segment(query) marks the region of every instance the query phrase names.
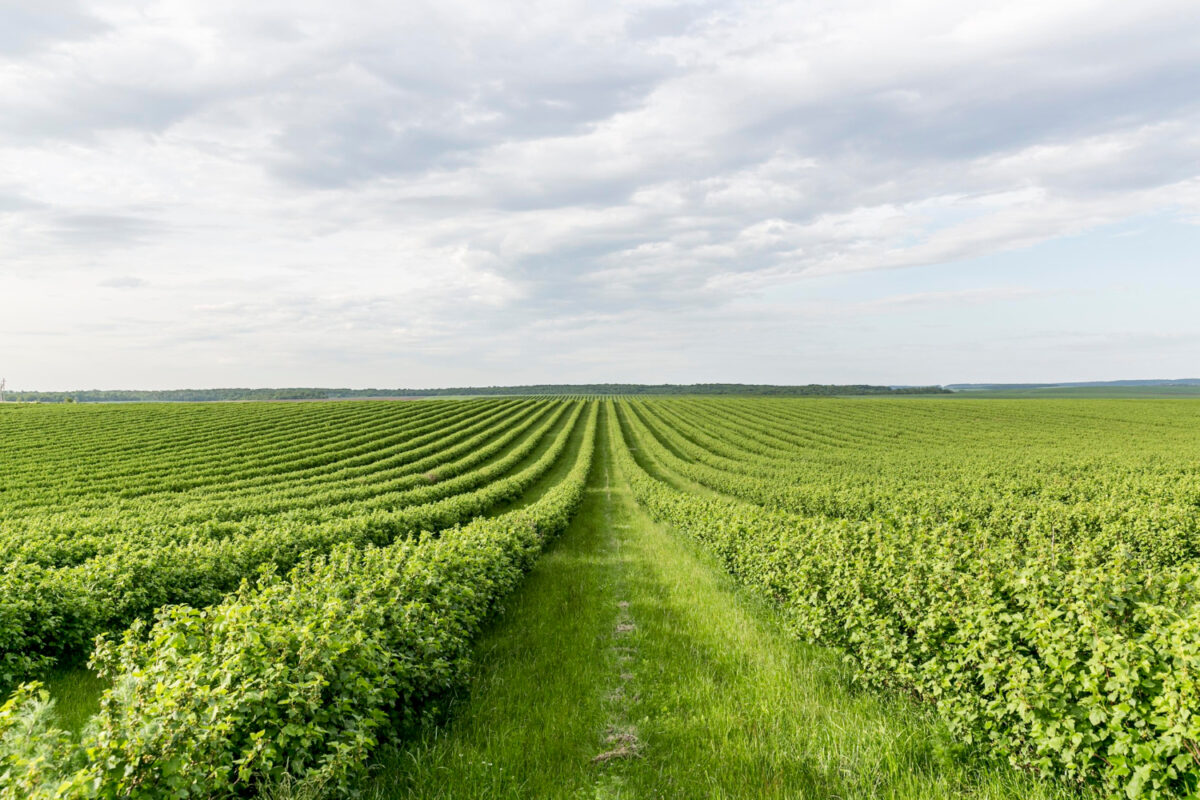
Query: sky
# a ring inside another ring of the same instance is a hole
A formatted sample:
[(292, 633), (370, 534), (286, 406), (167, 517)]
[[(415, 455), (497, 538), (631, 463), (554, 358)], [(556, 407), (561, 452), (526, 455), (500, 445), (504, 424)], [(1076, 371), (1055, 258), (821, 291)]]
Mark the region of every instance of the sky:
[(420, 387), (599, 382), (702, 382), (922, 384), (1200, 377), (1200, 7), (1194, 0), (942, 2), (589, 2), (221, 0), (0, 0), (0, 373), (17, 390), (242, 386)]

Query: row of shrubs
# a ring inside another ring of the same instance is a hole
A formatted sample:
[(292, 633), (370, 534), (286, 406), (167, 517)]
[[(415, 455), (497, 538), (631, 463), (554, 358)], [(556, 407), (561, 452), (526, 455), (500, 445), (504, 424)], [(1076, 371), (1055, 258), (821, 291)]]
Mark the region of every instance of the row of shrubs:
[[(422, 475), (435, 471), (459, 474), (507, 450), (535, 424), (542, 424), (553, 409), (547, 405), (516, 409), (510, 414), (485, 419), (463, 430), (450, 430), (435, 442), (422, 435), (400, 445), (385, 445), (390, 437), (378, 436), (374, 462), (308, 477), (298, 462), (296, 472), (278, 472), (265, 481), (255, 475), (253, 485), (237, 488), (244, 474), (236, 463), (225, 466), (225, 482), (201, 492), (161, 493), (113, 502), (115, 493), (141, 490), (140, 475), (125, 476), (120, 490), (96, 489), (108, 497), (100, 503), (47, 489), (36, 507), (14, 515), (0, 527), (0, 558), (5, 563), (23, 561), (51, 566), (71, 566), (129, 543), (169, 545), (197, 537), (217, 538), (243, 535), (271, 522), (282, 513), (297, 521), (321, 522), (355, 513), (364, 500), (393, 505), (404, 503), (410, 489), (429, 485)], [(246, 446), (269, 451), (272, 445), (269, 441)], [(299, 444), (294, 449), (301, 454), (311, 445)], [(347, 454), (348, 464), (362, 457)]]
[(743, 583), (782, 608), (791, 630), (802, 639), (840, 648), (852, 656), (869, 684), (903, 690), (934, 704), (959, 739), (1008, 756), (1015, 766), (1074, 782), (1099, 786), (1116, 798), (1196, 797), (1200, 786), (1200, 567), (1191, 562), (1157, 570), (1143, 570), (1132, 556), (1082, 546), (1071, 552), (1031, 549), (1004, 536), (968, 535), (949, 526), (901, 530), (877, 523), (798, 517), (722, 496), (682, 492), (649, 473), (669, 453), (625, 416), (625, 432), (637, 453), (619, 447), (618, 456), (638, 502), (655, 518), (699, 540)]
[(52, 726), (52, 705), (38, 684), (25, 684), (0, 710), (0, 797), (26, 800), (102, 798), (225, 798), (252, 795), (281, 781), (315, 785), (334, 795), (352, 792), (373, 750), (387, 734), (421, 721), (462, 677), (469, 658), (471, 642), (496, 602), (512, 589), (548, 539), (565, 528), (583, 496), (595, 439), (597, 405), (590, 403), (581, 449), (569, 474), (534, 503), (518, 511), (383, 547), (336, 546), (328, 555), (307, 559), (284, 577), (264, 575), (210, 608), (166, 607), (152, 624), (135, 623), (119, 641), (101, 639), (92, 664), (113, 683), (78, 742)]
[[(240, 535), (210, 536), (197, 534), (187, 540), (168, 542), (121, 540), (108, 553), (67, 568), (55, 569), (33, 564), (15, 563), (0, 570), (0, 691), (40, 674), (56, 662), (85, 657), (96, 634), (120, 629), (166, 604), (211, 605), (266, 566), (286, 572), (306, 553), (327, 551), (337, 543), (385, 545), (399, 538), (464, 522), (493, 506), (517, 496), (549, 469), (568, 441), (583, 407), (564, 404), (544, 419), (537, 415), (514, 427), (521, 430), (538, 421), (531, 435), (515, 443), (504, 434), (498, 448), (484, 447), (493, 458), (482, 465), (445, 466), (445, 480), (409, 491), (394, 510), (361, 508), (358, 512), (321, 522), (277, 516)], [(533, 463), (513, 473), (551, 435), (556, 437), (554, 446)]]
[(835, 465), (814, 456), (813, 450), (778, 437), (778, 431), (757, 420), (739, 421), (685, 414), (663, 403), (629, 403), (630, 422), (647, 430), (665, 446), (664, 463), (671, 470), (705, 486), (770, 509), (796, 514), (921, 527), (944, 524), (964, 532), (990, 531), (1036, 544), (1082, 541), (1104, 547), (1130, 547), (1143, 567), (1155, 568), (1200, 558), (1200, 478), (1190, 461), (1167, 461), (1152, 468), (1143, 463), (1076, 462), (1067, 469), (1029, 461), (1029, 453), (985, 451), (990, 458), (983, 474), (970, 463), (981, 451), (951, 430), (936, 448), (897, 442), (887, 455), (898, 460), (883, 464), (880, 451), (853, 443), (833, 450)]

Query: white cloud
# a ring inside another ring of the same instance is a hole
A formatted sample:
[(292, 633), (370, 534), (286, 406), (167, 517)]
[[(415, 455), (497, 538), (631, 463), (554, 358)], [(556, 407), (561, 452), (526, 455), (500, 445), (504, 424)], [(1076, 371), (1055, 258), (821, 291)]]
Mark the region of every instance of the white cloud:
[[(46, 386), (72, 384), (87, 340), (152, 351), (164, 362), (201, 347), (203, 381), (225, 383), (221, 364), (313, 364), (296, 373), (266, 369), (262, 382), (327, 382), (382, 384), (391, 359), (417, 382), (499, 382), (521, 355), (545, 364), (604, 364), (603, 347), (560, 333), (576, 324), (599, 335), (652, 336), (644, 364), (705, 364), (693, 341), (707, 341), (714, 353), (758, 347), (772, 322), (736, 311), (798, 281), (879, 275), (994, 256), (1156, 213), (1194, 220), (1200, 212), (1200, 25), (1188, 2), (1014, 2), (988, 8), (947, 2), (554, 3), (213, 2), (94, 0), (50, 6), (0, 5), (0, 283), (19, 310), (5, 322), (9, 336), (52, 332), (63, 344), (26, 355), (15, 365)], [(1006, 283), (981, 275), (975, 288), (916, 287), (895, 297), (966, 297)], [(144, 386), (154, 373), (140, 360), (113, 361), (114, 382)], [(710, 340), (700, 319), (728, 330)]]

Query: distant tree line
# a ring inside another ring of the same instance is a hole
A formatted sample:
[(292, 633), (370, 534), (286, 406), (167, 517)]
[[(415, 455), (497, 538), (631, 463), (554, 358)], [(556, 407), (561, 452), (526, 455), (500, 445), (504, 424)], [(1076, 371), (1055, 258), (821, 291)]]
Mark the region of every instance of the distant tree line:
[(329, 399), (337, 395), (330, 393), (338, 390), (317, 389), (313, 388), (271, 389), (228, 388), (223, 389), (139, 390), (91, 390), (56, 392), (39, 392), (29, 391), (8, 393), (13, 400), (24, 402), (169, 402), (314, 400)]
[(579, 384), (575, 385), (563, 384), (415, 389), (280, 388), (268, 389), (236, 388), (160, 390), (91, 390), (60, 392), (17, 392), (7, 394), (11, 399), (20, 402), (68, 403), (73, 402), (173, 402), (267, 401), (323, 400), (332, 399), (507, 395), (731, 395), (786, 396), (888, 395), (949, 394), (949, 390), (937, 386), (911, 387), (812, 384), (804, 385), (776, 385), (710, 383), (706, 384)]
[[(608, 395), (733, 395), (814, 396), (912, 394), (945, 394), (952, 393), (938, 386), (920, 387), (898, 387), (867, 385), (828, 385), (824, 384), (790, 385), (739, 384), (727, 383), (681, 384), (607, 384), (594, 384), (502, 386), (413, 390), (394, 390), (380, 393), (395, 396), (490, 395), (563, 394)], [(355, 390), (352, 396), (368, 396), (380, 390)]]

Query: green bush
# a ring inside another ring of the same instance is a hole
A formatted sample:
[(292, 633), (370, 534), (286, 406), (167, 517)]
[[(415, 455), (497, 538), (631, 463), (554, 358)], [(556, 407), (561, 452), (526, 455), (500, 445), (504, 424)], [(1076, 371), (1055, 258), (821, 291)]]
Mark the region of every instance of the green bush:
[(622, 414), (635, 454), (626, 448), (617, 454), (638, 501), (654, 517), (700, 540), (741, 581), (782, 608), (792, 632), (806, 640), (838, 647), (851, 655), (868, 684), (906, 691), (935, 705), (961, 741), (1006, 754), (1015, 766), (1074, 781), (1098, 784), (1114, 796), (1136, 799), (1197, 796), (1200, 782), (1200, 567), (1190, 561), (1147, 571), (1131, 549), (1111, 550), (1106, 543), (1078, 541), (1072, 549), (1044, 550), (1011, 537), (982, 530), (968, 533), (952, 524), (901, 527), (884, 520), (863, 521), (804, 517), (773, 511), (732, 498), (683, 492), (652, 476), (642, 465), (670, 461), (671, 452)]
[[(265, 787), (294, 780), (349, 794), (382, 733), (423, 720), (465, 673), (472, 640), (496, 602), (511, 590), (548, 538), (564, 529), (580, 500), (591, 463), (597, 412), (593, 403), (585, 426), (585, 443), (569, 475), (534, 504), (521, 511), (383, 547), (338, 546), (326, 556), (305, 561), (284, 578), (266, 575), (210, 608), (166, 607), (152, 625), (134, 624), (118, 642), (105, 640), (97, 649), (93, 663), (114, 682), (77, 747), (52, 728), (35, 686), (23, 686), (0, 714), (0, 796), (7, 798), (214, 798), (252, 795)], [(565, 438), (545, 456), (557, 459), (565, 447)]]
[[(421, 486), (383, 496), (370, 497), (370, 504), (357, 503), (337, 515), (322, 514), (309, 518), (278, 514), (254, 520), (253, 525), (188, 536), (124, 536), (110, 532), (113, 542), (109, 551), (69, 567), (53, 568), (16, 561), (0, 572), (0, 689), (13, 686), (16, 681), (38, 676), (48, 665), (65, 658), (85, 657), (96, 634), (119, 629), (167, 604), (211, 605), (263, 568), (289, 569), (309, 553), (328, 551), (339, 542), (382, 546), (396, 539), (461, 523), (519, 494), (548, 470), (564, 446), (582, 411), (583, 405), (564, 403), (500, 433), (489, 431), (490, 441), (479, 441), (468, 458), (444, 466), (445, 479), (434, 486)], [(529, 458), (556, 424), (566, 420), (549, 453), (515, 474), (513, 468)]]

